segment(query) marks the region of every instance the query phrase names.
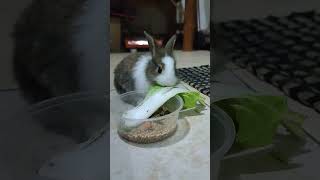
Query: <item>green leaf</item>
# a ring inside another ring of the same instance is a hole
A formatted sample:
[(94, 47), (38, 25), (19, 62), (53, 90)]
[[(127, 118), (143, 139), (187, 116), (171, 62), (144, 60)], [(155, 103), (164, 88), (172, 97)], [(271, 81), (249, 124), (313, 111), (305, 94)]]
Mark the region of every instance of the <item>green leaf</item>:
[(282, 125), (292, 134), (300, 140), (304, 140), (306, 139), (306, 135), (303, 129), (302, 129), (300, 124), (299, 124), (294, 121), (286, 119), (285, 118), (282, 122)]
[(284, 126), (289, 132), (295, 136), (300, 139), (305, 139), (305, 133), (301, 127), (304, 121), (304, 118), (301, 114), (289, 111), (288, 108), (287, 100), (285, 96), (276, 96), (266, 95), (262, 96), (254, 95), (246, 95), (246, 96), (224, 99), (213, 103), (225, 111), (233, 120), (236, 125), (237, 129), (237, 134), (236, 141), (241, 147), (246, 148), (258, 147), (268, 145), (273, 142), (273, 138), (279, 126), (280, 125)]
[(258, 147), (268, 145), (273, 142), (273, 138), (281, 121), (281, 119), (287, 110), (286, 100), (282, 97), (270, 96), (242, 96), (244, 97), (226, 99), (215, 102), (215, 104), (224, 110), (234, 121), (238, 126), (237, 136), (236, 140), (241, 146), (245, 148)]
[(231, 106), (237, 104), (237, 105), (241, 105), (243, 101), (248, 101), (248, 98), (246, 97), (239, 97), (237, 98), (231, 98), (220, 100), (213, 103), (225, 111), (232, 119), (236, 121), (237, 120), (235, 114), (235, 109)]
[(287, 113), (285, 118), (291, 121), (293, 122), (291, 123), (294, 123), (298, 126), (302, 126), (304, 122), (305, 117), (301, 114), (300, 113), (289, 111), (291, 112), (287, 111), (289, 112)]
[(254, 99), (268, 106), (274, 110), (279, 112), (280, 113), (286, 113), (288, 110), (287, 100), (286, 97), (282, 96), (276, 96), (267, 95), (263, 96), (250, 96), (247, 98)]
[[(200, 92), (194, 91), (188, 91), (190, 92), (179, 93), (178, 95), (182, 98), (184, 102), (183, 109), (195, 108), (199, 110), (206, 105), (205, 104), (204, 99), (201, 95)], [(149, 97), (155, 94), (164, 88), (167, 88), (159, 85), (154, 85), (152, 86), (151, 86), (146, 96), (147, 97)]]
[(204, 99), (199, 92), (187, 92), (185, 93), (180, 93), (179, 96), (183, 99), (184, 103), (184, 104), (183, 108), (186, 109), (193, 108), (197, 107), (197, 104), (200, 103), (201, 105), (205, 105), (204, 100)]
[(163, 87), (158, 85), (154, 85), (150, 87), (146, 96), (147, 97), (148, 97), (155, 94), (157, 92), (163, 88)]
[(281, 113), (276, 112), (266, 105), (257, 101), (251, 100), (253, 99), (248, 99), (248, 101), (244, 101), (242, 105), (232, 105), (235, 110), (235, 114), (239, 127), (237, 134), (237, 139), (236, 139), (239, 144), (245, 148), (258, 147), (268, 145), (273, 142), (273, 138), (281, 121)]

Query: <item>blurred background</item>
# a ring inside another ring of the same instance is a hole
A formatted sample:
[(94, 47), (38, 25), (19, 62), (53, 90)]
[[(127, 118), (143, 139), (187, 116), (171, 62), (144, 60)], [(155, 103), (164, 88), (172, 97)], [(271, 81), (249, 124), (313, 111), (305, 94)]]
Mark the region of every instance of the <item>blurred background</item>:
[(110, 0), (110, 9), (110, 33), (111, 52), (127, 52), (132, 49), (144, 51), (148, 48), (146, 39), (144, 38), (143, 31), (145, 30), (152, 34), (160, 43), (165, 42), (174, 34), (178, 36), (176, 44), (176, 49), (183, 50), (209, 50), (210, 44), (209, 12), (210, 8), (209, 4), (211, 0), (204, 0), (200, 1), (192, 0), (161, 0)]

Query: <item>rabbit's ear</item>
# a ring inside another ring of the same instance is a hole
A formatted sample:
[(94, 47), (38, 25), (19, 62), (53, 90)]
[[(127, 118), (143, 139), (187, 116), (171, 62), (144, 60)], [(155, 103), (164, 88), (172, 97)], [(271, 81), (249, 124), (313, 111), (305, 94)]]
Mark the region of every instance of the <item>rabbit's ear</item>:
[(149, 48), (152, 54), (152, 56), (155, 56), (156, 52), (156, 46), (154, 38), (149, 34), (145, 31), (144, 32), (144, 33), (148, 41)]
[(172, 54), (175, 44), (176, 39), (176, 35), (173, 35), (168, 41), (165, 47), (166, 51), (168, 54)]

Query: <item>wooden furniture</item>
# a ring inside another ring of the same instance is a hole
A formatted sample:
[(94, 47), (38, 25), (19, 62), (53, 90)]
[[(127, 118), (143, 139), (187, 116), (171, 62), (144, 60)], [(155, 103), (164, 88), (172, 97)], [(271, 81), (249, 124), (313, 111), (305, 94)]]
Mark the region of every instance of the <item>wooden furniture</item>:
[(121, 19), (117, 17), (110, 17), (110, 48), (111, 52), (120, 52), (121, 44)]
[(185, 15), (184, 31), (183, 46), (183, 50), (186, 51), (192, 51), (193, 49), (194, 36), (196, 28), (196, 14), (197, 8), (196, 10), (197, 5), (196, 0), (186, 0)]

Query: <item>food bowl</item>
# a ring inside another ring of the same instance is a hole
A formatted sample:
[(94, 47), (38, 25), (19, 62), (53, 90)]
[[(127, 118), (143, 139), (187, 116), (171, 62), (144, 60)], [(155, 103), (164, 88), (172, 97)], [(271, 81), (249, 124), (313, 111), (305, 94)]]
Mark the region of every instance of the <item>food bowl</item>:
[(231, 148), (235, 138), (235, 128), (232, 119), (222, 110), (218, 107), (212, 104), (211, 107), (211, 124), (213, 136), (213, 144), (211, 144), (213, 148), (210, 149), (214, 149), (213, 150), (211, 158), (212, 158), (211, 172), (213, 176), (213, 179), (217, 180), (218, 178), (219, 171), (220, 167), (220, 163), (223, 159), (226, 154), (230, 149)]
[(100, 93), (77, 93), (54, 98), (46, 100), (36, 104), (32, 105), (28, 110), (34, 120), (40, 125), (46, 129), (55, 133), (65, 136), (70, 137), (78, 143), (84, 143), (89, 141), (102, 133), (106, 130), (107, 118), (106, 120), (108, 106), (106, 102), (107, 98), (104, 94)]
[[(97, 93), (80, 93), (63, 96), (50, 99), (28, 106), (23, 106), (14, 114), (10, 118), (10, 123), (7, 125), (9, 141), (2, 144), (8, 149), (4, 149), (6, 152), (10, 147), (10, 152), (7, 157), (10, 162), (7, 168), (18, 167), (14, 174), (8, 174), (12, 175), (12, 179), (42, 179), (40, 176), (48, 177), (48, 179), (60, 179), (81, 179), (80, 176), (68, 176), (69, 175), (84, 175), (84, 173), (73, 173), (69, 170), (80, 171), (86, 168), (85, 163), (81, 163), (76, 166), (72, 162), (64, 161), (57, 165), (53, 166), (51, 162), (58, 158), (64, 157), (64, 154), (84, 152), (90, 152), (85, 149), (94, 146), (99, 142), (104, 141), (105, 134), (108, 134), (108, 105), (107, 96), (103, 93)], [(105, 169), (100, 166), (96, 166), (95, 169), (100, 174), (105, 174)], [(98, 158), (102, 160), (94, 163), (101, 164), (105, 162), (104, 158)], [(62, 166), (65, 173), (60, 172)], [(108, 177), (101, 177), (102, 180)], [(90, 178), (87, 179), (95, 179), (94, 177)], [(83, 161), (81, 158), (77, 160)], [(102, 147), (106, 147), (104, 144)], [(62, 176), (67, 175), (67, 177)]]
[(136, 106), (140, 102), (144, 99), (144, 93), (132, 91), (124, 94), (119, 95), (120, 101), (113, 103), (115, 102), (111, 102), (112, 106), (116, 107), (118, 115), (117, 126), (117, 130), (120, 137), (128, 141), (141, 144), (154, 143), (165, 139), (169, 137), (175, 133), (177, 127), (177, 123), (181, 110), (183, 106), (183, 101), (181, 97), (177, 96), (170, 99), (162, 106), (167, 112), (158, 117), (150, 117), (152, 118), (138, 120), (139, 123), (134, 126), (130, 126), (126, 125), (126, 122), (131, 121), (138, 121), (135, 119), (125, 118), (121, 116), (124, 112)]

